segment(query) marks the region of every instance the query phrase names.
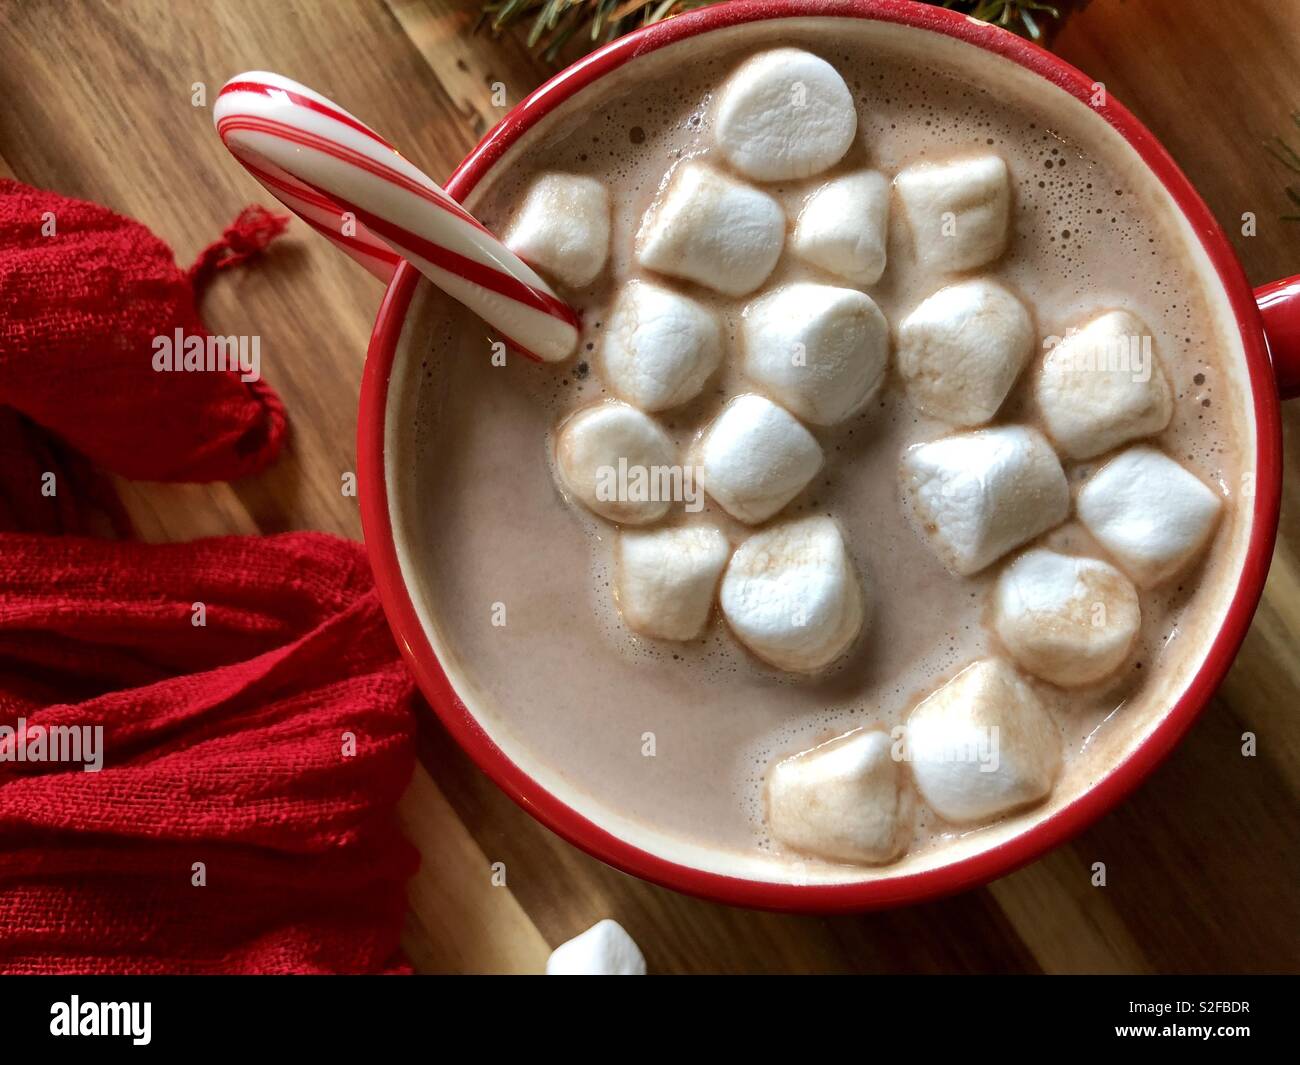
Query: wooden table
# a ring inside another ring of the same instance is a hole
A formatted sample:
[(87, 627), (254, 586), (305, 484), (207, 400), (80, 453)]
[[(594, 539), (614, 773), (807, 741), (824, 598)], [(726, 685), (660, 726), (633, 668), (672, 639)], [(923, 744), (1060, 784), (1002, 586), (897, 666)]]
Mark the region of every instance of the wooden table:
[[(1300, 473), (1286, 480), (1282, 529), (1265, 598), (1244, 649), (1217, 700), (1176, 753), (1131, 800), (1068, 846), (982, 890), (897, 912), (827, 919), (744, 912), (683, 897), (615, 872), (561, 841), (513, 805), (460, 752), (422, 706), (419, 769), (401, 808), (405, 827), (423, 854), (403, 941), (420, 971), (540, 971), (550, 948), (607, 915), (630, 929), (655, 972), (1030, 972), (1295, 971), (1300, 927), (1297, 791), (1300, 786)], [(511, 105), (549, 73), (515, 37), (470, 36), (476, 10), (468, 0), (124, 2), (0, 1), (0, 173), (110, 206), (147, 222), (187, 261), (250, 200), (270, 202), (226, 154), (211, 130), (210, 100), (228, 75), (257, 66), (284, 72), (325, 92), (382, 130), (431, 173), (444, 176), (504, 112), (493, 104), (493, 83), (502, 82)], [(1223, 223), (1255, 284), (1300, 271), (1300, 223), (1284, 223), (1286, 173), (1261, 146), (1278, 132), (1300, 139), (1288, 113), (1300, 105), (1300, 2), (1269, 0), (1096, 0), (1062, 32), (1055, 50), (1103, 82), (1160, 136)], [(232, 485), (184, 486), (120, 483), (121, 493), (143, 537), (159, 541), (222, 533), (317, 529), (360, 537), (356, 500), (340, 495), (340, 475), (354, 468), (354, 421), (364, 350), (381, 289), (359, 268), (300, 226), (261, 265), (218, 282), (204, 310), (215, 333), (255, 330), (263, 336), (263, 372), (285, 399), (295, 431), (290, 452), (267, 474)], [(1300, 407), (1286, 412), (1288, 467), (1300, 472)], [(1106, 862), (1108, 887), (1090, 886), (1090, 865)], [(1240, 756), (1244, 731), (1258, 736), (1258, 756)], [(1243, 212), (1258, 216), (1258, 235), (1241, 236)], [(507, 886), (493, 887), (490, 866), (505, 862)], [(191, 106), (196, 82), (205, 83), (208, 106)]]

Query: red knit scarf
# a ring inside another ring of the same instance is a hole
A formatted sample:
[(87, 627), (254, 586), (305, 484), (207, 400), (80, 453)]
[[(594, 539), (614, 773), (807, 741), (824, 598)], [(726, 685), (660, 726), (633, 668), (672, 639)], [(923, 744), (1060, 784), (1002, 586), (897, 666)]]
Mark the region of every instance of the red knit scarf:
[(156, 480), (225, 480), (255, 472), (274, 459), (285, 437), (285, 411), (271, 388), (233, 372), (158, 373), (152, 366), (155, 336), (208, 336), (195, 307), (195, 289), (217, 271), (254, 256), (286, 222), (252, 207), (183, 274), (166, 246), (145, 228), (97, 206), (0, 180), (0, 530), (0, 563), (0, 972), (365, 972), (402, 968), (396, 946), (415, 852), (396, 831), (392, 809), (413, 771), (411, 685), (390, 638), (360, 545), (315, 533), (154, 546), (51, 533), (127, 532), (126, 519), (98, 469)]

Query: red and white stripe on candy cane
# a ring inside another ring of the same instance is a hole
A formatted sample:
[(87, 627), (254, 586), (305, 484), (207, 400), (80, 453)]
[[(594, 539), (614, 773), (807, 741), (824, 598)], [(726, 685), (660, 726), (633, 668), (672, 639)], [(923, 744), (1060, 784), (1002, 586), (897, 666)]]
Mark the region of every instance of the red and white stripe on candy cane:
[(443, 290), (473, 310), (519, 352), (543, 361), (557, 361), (573, 353), (578, 337), (579, 317), (542, 279), (456, 202), (374, 131), (315, 92), (287, 78), (265, 72), (251, 72), (234, 77), (222, 89), (214, 107), (215, 128), (229, 150), (268, 191), (311, 226), (381, 279), (389, 279), (400, 258), (406, 258)]

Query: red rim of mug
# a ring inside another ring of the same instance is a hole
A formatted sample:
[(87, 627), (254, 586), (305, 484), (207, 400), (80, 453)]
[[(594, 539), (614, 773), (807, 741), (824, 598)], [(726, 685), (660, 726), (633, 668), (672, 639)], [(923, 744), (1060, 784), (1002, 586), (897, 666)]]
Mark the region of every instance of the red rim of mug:
[[(733, 905), (803, 912), (859, 911), (917, 902), (957, 892), (1003, 876), (1064, 842), (1104, 815), (1141, 783), (1172, 750), (1213, 696), (1243, 641), (1264, 586), (1276, 533), (1281, 486), (1279, 404), (1260, 314), (1240, 263), (1212, 214), (1156, 138), (1108, 94), (1104, 105), (1093, 107), (1129, 142), (1166, 188), (1198, 236), (1224, 288), (1243, 341), (1255, 421), (1257, 459), (1253, 522), (1243, 567), (1223, 624), (1191, 682), (1144, 741), (1085, 793), (1043, 821), (977, 854), (925, 871), (853, 883), (797, 885), (728, 876), (669, 861), (613, 835), (567, 805), (513, 763), (492, 740), (452, 688), (419, 621), (398, 565), (390, 519), (383, 451), (388, 385), (399, 339), (419, 276), (410, 263), (401, 263), (384, 296), (370, 341), (361, 394), (358, 433), (360, 501), (364, 535), (382, 602), (400, 648), (419, 685), (447, 729), (473, 759), (516, 803), (565, 839), (618, 869), (682, 892)], [(879, 20), (944, 34), (1008, 58), (1088, 104), (1096, 89), (1093, 79), (1028, 41), (947, 9), (899, 0), (733, 0), (654, 24), (611, 43), (558, 74), (511, 111), (457, 168), (445, 188), (462, 201), (509, 147), (532, 126), (568, 98), (635, 57), (698, 34), (753, 21), (789, 18), (844, 17)]]

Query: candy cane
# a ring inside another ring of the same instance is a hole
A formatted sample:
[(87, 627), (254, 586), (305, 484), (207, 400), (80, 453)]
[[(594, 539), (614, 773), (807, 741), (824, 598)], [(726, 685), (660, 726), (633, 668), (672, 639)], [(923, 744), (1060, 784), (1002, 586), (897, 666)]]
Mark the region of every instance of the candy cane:
[(437, 185), (373, 130), (311, 89), (274, 73), (255, 71), (235, 76), (221, 89), (213, 112), (219, 137), (240, 163), (278, 200), (382, 280), (388, 280), (400, 259), (406, 258), (441, 289), (471, 309), (522, 353), (548, 362), (566, 358), (577, 345), (579, 316), (531, 269)]

